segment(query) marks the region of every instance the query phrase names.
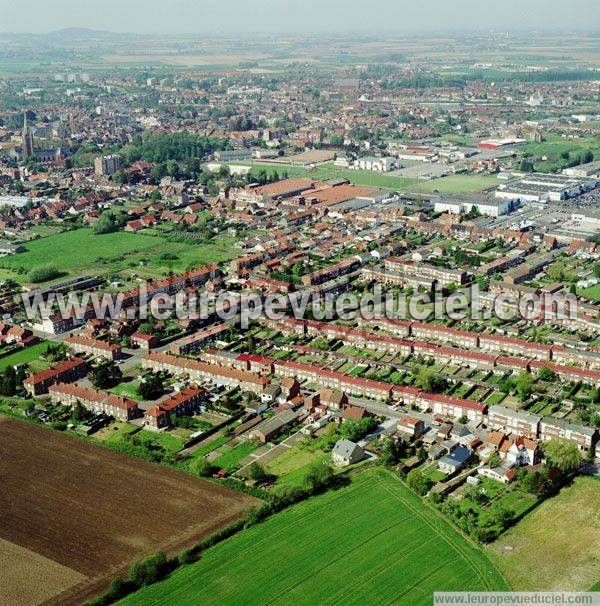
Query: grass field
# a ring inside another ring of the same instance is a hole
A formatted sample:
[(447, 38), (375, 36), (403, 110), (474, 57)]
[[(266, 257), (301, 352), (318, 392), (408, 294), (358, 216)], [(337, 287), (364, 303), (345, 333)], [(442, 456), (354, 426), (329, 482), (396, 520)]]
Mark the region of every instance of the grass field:
[(27, 364), (32, 366), (36, 371), (48, 366), (49, 364), (43, 361), (39, 360), (40, 355), (45, 353), (47, 349), (47, 343), (44, 340), (31, 346), (17, 351), (0, 359), (0, 373), (10, 366), (16, 366), (22, 364)]
[(298, 167), (290, 167), (245, 163), (241, 162), (236, 164), (252, 165), (254, 171), (264, 168), (270, 174), (277, 170), (280, 176), (283, 171), (287, 171), (289, 176), (305, 176), (309, 178), (323, 180), (335, 178), (344, 178), (357, 185), (386, 188), (417, 193), (432, 193), (437, 191), (448, 194), (478, 192), (498, 185), (498, 179), (493, 175), (475, 175), (471, 174), (461, 175), (451, 175), (425, 182), (412, 178), (374, 171), (357, 171), (336, 167), (331, 163), (325, 163), (312, 170), (305, 169)]
[(390, 175), (375, 171), (362, 171), (345, 169), (336, 167), (331, 163), (318, 166), (317, 168), (307, 173), (310, 178), (323, 180), (337, 178), (341, 178), (346, 179), (357, 185), (403, 190), (409, 189), (418, 181), (412, 178), (399, 176)]
[(596, 284), (585, 289), (581, 289), (578, 291), (578, 295), (583, 296), (597, 303), (600, 302), (600, 284)]
[[(27, 273), (34, 267), (50, 263), (66, 274), (75, 275), (83, 273), (100, 274), (134, 268), (136, 273), (152, 276), (164, 274), (169, 271), (181, 271), (213, 262), (220, 262), (231, 258), (237, 254), (233, 246), (234, 239), (230, 237), (222, 237), (208, 244), (198, 244), (183, 242), (171, 242), (160, 236), (120, 232), (98, 235), (93, 235), (90, 229), (84, 228), (52, 235), (26, 243), (26, 251), (0, 260), (0, 268), (5, 269), (2, 273), (20, 282), (27, 282)], [(160, 256), (167, 251), (179, 257), (175, 260), (161, 260)], [(140, 267), (140, 262), (144, 262), (144, 267)]]
[(163, 582), (146, 588), (124, 600), (128, 605), (191, 604), (215, 605), (294, 604), (404, 604), (412, 606), (431, 603), (433, 590), (507, 590), (506, 583), (481, 550), (466, 540), (433, 510), (384, 470), (373, 469), (356, 476), (351, 485), (301, 503), (259, 524), (208, 550), (197, 563), (181, 568)]
[(479, 192), (492, 187), (497, 187), (499, 183), (497, 178), (493, 175), (456, 174), (420, 183), (409, 188), (410, 192), (423, 193), (432, 193), (437, 192), (445, 194), (453, 194)]
[[(123, 572), (132, 563), (160, 549), (171, 554), (198, 543), (201, 539), (239, 518), (246, 508), (256, 503), (254, 499), (172, 469), (128, 457), (88, 442), (18, 420), (0, 417), (0, 445), (9, 456), (0, 457), (0, 475), (2, 482), (0, 493), (0, 539), (28, 550), (74, 572), (72, 578), (77, 583), (55, 601), (60, 604), (85, 603), (88, 598), (104, 589), (113, 577)], [(0, 571), (0, 595), (12, 589), (8, 587), (9, 577), (18, 582), (19, 575), (8, 576), (4, 566)], [(57, 567), (60, 583), (65, 582), (63, 568)], [(50, 587), (52, 578), (45, 580)], [(49, 576), (53, 572), (45, 566)]]
[(559, 495), (545, 502), (502, 536), (490, 549), (490, 555), (515, 590), (524, 591), (584, 591), (600, 580), (600, 516), (597, 509), (600, 498), (600, 478), (581, 477), (576, 479), (573, 485), (563, 489)]

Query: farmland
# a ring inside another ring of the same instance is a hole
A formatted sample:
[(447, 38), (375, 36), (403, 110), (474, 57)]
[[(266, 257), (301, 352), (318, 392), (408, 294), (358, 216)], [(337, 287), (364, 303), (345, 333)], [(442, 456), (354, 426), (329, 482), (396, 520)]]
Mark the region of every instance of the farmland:
[(171, 554), (196, 543), (216, 530), (236, 520), (255, 500), (185, 474), (124, 456), (104, 448), (20, 421), (0, 417), (0, 440), (4, 455), (0, 460), (0, 476), (4, 479), (0, 495), (0, 539), (7, 543), (0, 551), (18, 551), (23, 565), (14, 570), (4, 568), (0, 575), (0, 602), (7, 603), (1, 596), (17, 594), (21, 581), (40, 568), (49, 572), (45, 588), (27, 587), (31, 591), (48, 591), (51, 586), (55, 594), (71, 587), (56, 600), (62, 603), (77, 603), (103, 589), (114, 576), (136, 561), (159, 549)]
[[(163, 236), (129, 233), (124, 231), (93, 236), (91, 229), (83, 228), (36, 239), (26, 243), (26, 251), (0, 260), (3, 275), (10, 277), (20, 282), (27, 282), (27, 274), (32, 268), (46, 264), (51, 260), (53, 265), (64, 274), (75, 275), (83, 273), (100, 274), (135, 268), (138, 274), (144, 273), (150, 276), (160, 275), (169, 271), (180, 271), (212, 262), (220, 262), (231, 258), (235, 253), (232, 238), (220, 238), (206, 244), (168, 241)], [(162, 262), (160, 256), (167, 250), (178, 258)]]
[(597, 582), (600, 575), (600, 518), (598, 514), (598, 503), (600, 499), (600, 480), (596, 478), (580, 477), (575, 480), (573, 485), (562, 489), (559, 495), (545, 502), (502, 536), (491, 548), (490, 554), (513, 588), (520, 591), (584, 591)]
[(501, 576), (480, 550), (471, 544), (388, 472), (379, 469), (366, 471), (355, 477), (351, 485), (301, 503), (259, 524), (208, 550), (197, 563), (181, 568), (162, 583), (147, 587), (125, 600), (125, 604), (148, 605), (168, 603), (177, 605), (194, 603), (213, 604), (280, 604), (343, 603), (356, 604), (430, 604), (433, 590), (506, 590), (507, 586)]

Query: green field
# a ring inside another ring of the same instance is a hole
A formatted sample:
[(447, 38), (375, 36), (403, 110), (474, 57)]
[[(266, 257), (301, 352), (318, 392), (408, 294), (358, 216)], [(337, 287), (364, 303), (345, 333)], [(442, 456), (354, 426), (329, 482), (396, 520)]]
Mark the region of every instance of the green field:
[(410, 188), (410, 192), (423, 193), (434, 193), (453, 194), (479, 192), (493, 187), (497, 187), (499, 183), (495, 175), (456, 174), (420, 183)]
[(270, 175), (276, 172), (281, 176), (283, 172), (287, 172), (289, 177), (304, 177), (318, 180), (337, 179), (346, 179), (356, 185), (385, 188), (407, 192), (424, 194), (438, 192), (448, 194), (479, 192), (498, 185), (498, 180), (495, 175), (463, 174), (451, 175), (428, 181), (421, 181), (415, 178), (375, 171), (353, 170), (337, 167), (331, 162), (322, 164), (311, 170), (296, 166), (277, 165), (242, 162), (233, 162), (228, 165), (241, 165), (252, 166), (253, 172), (263, 169)]
[(409, 189), (413, 184), (417, 183), (417, 179), (400, 176), (396, 176), (374, 171), (351, 170), (335, 167), (332, 163), (318, 166), (317, 168), (307, 173), (307, 176), (313, 179), (325, 180), (343, 178), (357, 185), (375, 187), (387, 188), (397, 190), (404, 190)]
[[(151, 276), (165, 275), (168, 271), (181, 271), (213, 262), (221, 262), (237, 255), (233, 245), (235, 239), (230, 237), (222, 237), (207, 244), (195, 244), (191, 242), (171, 242), (160, 236), (120, 232), (98, 235), (93, 235), (91, 229), (83, 228), (44, 237), (26, 243), (26, 251), (0, 260), (0, 268), (6, 270), (3, 274), (20, 282), (27, 282), (27, 272), (34, 267), (50, 263), (66, 274), (73, 275), (84, 273), (98, 274), (135, 268), (136, 273)], [(160, 256), (167, 251), (177, 256), (176, 260), (161, 260)]]
[(546, 501), (503, 535), (490, 547), (490, 555), (515, 591), (585, 591), (600, 580), (600, 517), (597, 512), (600, 499), (600, 478), (578, 477), (572, 486), (562, 489), (559, 495)]
[(596, 303), (600, 302), (600, 283), (585, 289), (580, 289), (577, 294), (581, 296), (585, 297)]
[(31, 364), (33, 370), (37, 371), (48, 366), (49, 364), (40, 360), (39, 359), (40, 355), (45, 353), (47, 348), (47, 342), (40, 342), (28, 347), (17, 351), (0, 359), (0, 373), (10, 366), (16, 366), (22, 364)]
[(254, 605), (263, 604), (405, 604), (410, 606), (431, 604), (433, 590), (507, 590), (506, 583), (481, 550), (462, 537), (448, 523), (385, 470), (373, 469), (356, 476), (351, 485), (308, 500), (240, 533), (205, 552), (197, 563), (180, 568), (165, 581), (145, 588), (124, 600), (125, 604), (148, 605), (169, 603), (173, 605), (202, 604)]

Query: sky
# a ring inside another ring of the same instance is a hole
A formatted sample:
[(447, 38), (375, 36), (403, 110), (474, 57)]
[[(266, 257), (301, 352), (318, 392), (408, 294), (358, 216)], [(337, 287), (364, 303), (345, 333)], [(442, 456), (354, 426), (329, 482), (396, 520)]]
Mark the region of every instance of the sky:
[(417, 32), (491, 30), (497, 31), (548, 30), (600, 30), (600, 11), (596, 0), (288, 0), (0, 0), (0, 31), (43, 33), (69, 27), (82, 27), (119, 32), (160, 33), (167, 34), (261, 32), (275, 33), (336, 32)]

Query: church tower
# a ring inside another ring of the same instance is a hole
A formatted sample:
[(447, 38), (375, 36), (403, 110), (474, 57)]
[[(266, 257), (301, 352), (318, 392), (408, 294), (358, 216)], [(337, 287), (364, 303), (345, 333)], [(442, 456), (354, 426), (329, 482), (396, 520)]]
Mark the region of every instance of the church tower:
[(30, 129), (28, 124), (27, 117), (27, 112), (25, 112), (24, 115), (23, 133), (22, 135), (23, 139), (22, 144), (22, 153), (24, 158), (34, 156), (35, 151), (34, 144), (34, 139), (33, 134)]

